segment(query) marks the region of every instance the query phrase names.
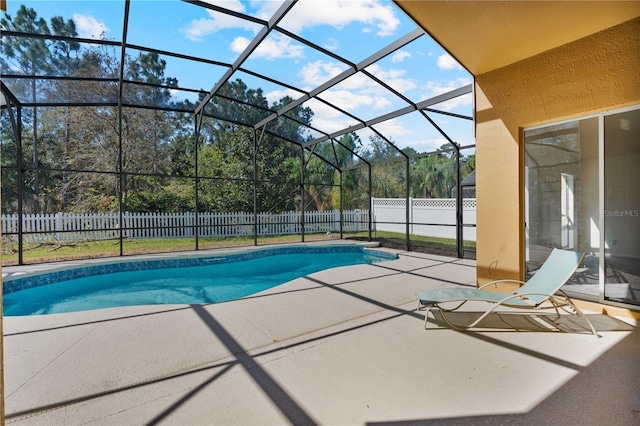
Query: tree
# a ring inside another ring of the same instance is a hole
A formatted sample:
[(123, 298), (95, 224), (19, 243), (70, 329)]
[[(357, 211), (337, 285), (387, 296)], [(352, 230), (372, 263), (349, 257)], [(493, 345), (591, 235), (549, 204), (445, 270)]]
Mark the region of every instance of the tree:
[[(30, 123), (33, 144), (24, 147), (24, 154), (33, 154), (34, 162), (27, 172), (25, 190), (33, 194), (34, 205), (24, 211), (36, 213), (46, 206), (46, 211), (75, 211), (154, 210), (173, 211), (195, 208), (195, 191), (196, 153), (198, 158), (200, 208), (232, 211), (253, 209), (254, 147), (254, 124), (292, 102), (293, 98), (285, 97), (269, 106), (261, 88), (249, 88), (242, 80), (228, 81), (207, 106), (200, 145), (195, 144), (193, 115), (125, 106), (120, 117), (114, 106), (42, 107), (23, 115), (23, 122)], [(52, 102), (67, 101), (71, 102), (112, 103), (116, 102), (120, 68), (118, 52), (111, 46), (83, 45), (72, 38), (78, 36), (75, 21), (58, 16), (51, 19), (50, 26), (31, 9), (22, 7), (14, 20), (7, 14), (1, 22), (5, 28), (20, 32), (64, 36), (62, 40), (9, 37), (5, 41), (2, 68), (3, 73), (89, 78), (82, 81), (65, 79), (19, 80), (12, 82), (12, 89), (25, 80), (31, 84), (20, 94)], [(270, 124), (257, 149), (258, 210), (273, 211), (293, 209), (299, 201), (301, 150), (300, 144), (309, 139), (308, 127), (314, 112), (298, 105)], [(133, 82), (124, 85), (124, 104), (195, 109), (191, 102), (173, 103), (170, 89), (179, 85), (176, 79), (166, 75), (166, 61), (155, 52), (125, 57), (124, 78)], [(325, 207), (329, 207), (334, 168), (312, 155), (308, 157), (306, 182), (319, 183), (318, 191), (323, 193)], [(2, 148), (16, 151), (15, 144), (3, 127)], [(321, 154), (333, 162), (341, 162), (330, 150)], [(3, 154), (3, 162), (11, 157)]]
[[(57, 70), (59, 74), (70, 76), (75, 75), (79, 65), (78, 53), (81, 45), (77, 42), (62, 40), (55, 40), (53, 43), (52, 66)], [(51, 26), (55, 35), (70, 37), (75, 37), (78, 35), (76, 29), (75, 22), (70, 19), (66, 21), (60, 16), (51, 18)], [(70, 108), (66, 106), (62, 121), (64, 128), (64, 148), (62, 156), (65, 170), (68, 164), (71, 153), (70, 140)], [(61, 93), (64, 100), (70, 100), (74, 89), (70, 81), (55, 83), (55, 93)], [(68, 172), (64, 171), (62, 178), (62, 211), (67, 210), (68, 198), (67, 190), (69, 186), (68, 181)]]
[(377, 135), (372, 135), (369, 139), (369, 145), (364, 152), (364, 157), (374, 165), (372, 171), (372, 189), (376, 197), (393, 198), (405, 197), (404, 187), (407, 180), (406, 171), (406, 161), (392, 141), (388, 142)]
[(332, 207), (332, 202), (331, 198), (332, 190), (333, 178), (336, 168), (319, 157), (320, 154), (325, 159), (333, 157), (333, 153), (329, 152), (332, 149), (330, 141), (314, 145), (314, 152), (318, 155), (307, 154), (308, 159), (305, 164), (305, 188), (311, 199), (315, 205), (315, 210), (320, 211), (324, 211)]
[[(301, 143), (309, 141), (311, 136), (304, 136), (305, 127), (311, 124), (313, 117), (313, 111), (309, 108), (298, 105), (285, 113), (284, 115), (268, 124), (269, 130), (273, 133), (277, 134), (290, 141)], [(289, 96), (285, 96), (271, 106), (271, 110), (279, 110), (285, 107), (295, 100)]]
[(367, 208), (368, 202), (368, 191), (364, 189), (368, 187), (368, 179), (364, 179), (361, 173), (354, 171), (343, 171), (349, 166), (355, 164), (355, 157), (354, 153), (357, 154), (362, 150), (362, 142), (359, 136), (354, 132), (342, 136), (335, 145), (337, 160), (339, 168), (343, 170), (342, 175), (342, 194), (339, 185), (340, 181), (338, 172), (334, 173), (334, 187), (332, 193), (332, 205), (334, 209), (340, 208), (340, 197), (342, 197), (342, 205), (344, 209)]
[[(3, 169), (1, 180), (2, 186), (2, 196), (1, 198), (2, 206), (1, 214), (14, 214), (17, 210), (18, 188), (17, 155), (16, 139), (10, 119), (8, 109), (2, 109), (0, 112), (0, 124), (2, 131), (0, 134), (0, 163)], [(17, 111), (13, 110), (14, 119)]]
[[(428, 156), (415, 159), (412, 163), (411, 172), (411, 194), (416, 197), (433, 198), (448, 198), (453, 196), (453, 190), (456, 186), (456, 156), (454, 151), (443, 151), (451, 147), (445, 144), (440, 147), (439, 152), (432, 154)], [(475, 169), (475, 155), (471, 155), (467, 157), (462, 156), (460, 160), (461, 174), (461, 179), (463, 179)]]
[[(101, 199), (118, 195), (118, 180), (115, 174), (102, 175), (85, 171), (93, 171), (116, 172), (118, 163), (117, 110), (113, 107), (86, 107), (41, 108), (40, 115), (42, 138), (46, 150), (47, 166), (63, 172), (52, 175), (56, 180), (50, 182), (51, 187), (47, 190), (58, 199), (50, 203), (58, 211), (79, 211), (86, 212), (101, 211)], [(113, 78), (117, 76), (119, 65), (114, 53), (110, 48), (103, 46), (93, 46), (76, 51), (73, 43), (69, 42), (70, 46), (60, 45), (52, 47), (56, 59), (58, 75), (66, 75), (96, 78)], [(114, 101), (117, 86), (96, 81), (62, 81), (53, 81), (47, 94), (52, 100), (87, 101)], [(59, 18), (56, 31), (65, 31), (68, 36), (75, 28), (74, 24)]]
[(263, 93), (262, 89), (251, 89), (240, 79), (226, 82), (219, 91), (217, 96), (207, 104), (205, 111), (216, 119), (212, 133), (231, 132), (238, 130), (241, 125), (252, 126), (272, 113), (268, 110), (268, 102)]
[[(22, 74), (35, 76), (50, 71), (50, 53), (44, 40), (35, 38), (20, 38), (6, 38), (3, 42), (4, 58), (2, 64), (2, 70), (4, 74), (9, 70), (14, 69)], [(14, 19), (7, 13), (0, 21), (0, 25), (7, 30), (29, 33), (42, 34), (51, 34), (45, 19), (38, 17), (34, 9), (21, 5)], [(38, 169), (38, 132), (37, 107), (33, 106), (32, 111), (32, 117), (33, 165), (35, 169), (33, 176), (33, 209), (36, 214), (40, 211), (40, 185)], [(36, 103), (37, 86), (36, 80), (31, 79), (31, 100)]]
[[(177, 78), (165, 77), (166, 61), (160, 58), (158, 53), (153, 52), (151, 53), (140, 53), (136, 59), (128, 58), (128, 68), (127, 75), (131, 80), (138, 81), (155, 85), (160, 85), (172, 87), (177, 87), (178, 83)], [(137, 101), (143, 105), (156, 106), (169, 106), (171, 98), (171, 93), (168, 87), (141, 86), (127, 92), (126, 98), (130, 102)]]
[(474, 171), (476, 167), (475, 162), (476, 164), (476, 158), (475, 154), (474, 154), (462, 158), (462, 169), (461, 171), (462, 175), (462, 179), (463, 179)]
[[(208, 177), (202, 183), (203, 200), (208, 200), (210, 208), (223, 205), (228, 209), (253, 211), (253, 173), (254, 137), (252, 125), (293, 101), (287, 96), (276, 102), (268, 110), (268, 102), (261, 89), (249, 89), (243, 81), (238, 79), (226, 83), (215, 98), (204, 109), (210, 117), (205, 117), (201, 131), (203, 142), (200, 148), (198, 169)], [(268, 125), (259, 142), (256, 159), (258, 186), (257, 207), (259, 211), (280, 211), (294, 208), (297, 201), (300, 182), (300, 162), (301, 148), (295, 144), (305, 141), (304, 124), (309, 124), (313, 114), (309, 108), (296, 107), (287, 113), (287, 117), (281, 117)], [(236, 200), (219, 192), (222, 187), (226, 193), (235, 196)]]

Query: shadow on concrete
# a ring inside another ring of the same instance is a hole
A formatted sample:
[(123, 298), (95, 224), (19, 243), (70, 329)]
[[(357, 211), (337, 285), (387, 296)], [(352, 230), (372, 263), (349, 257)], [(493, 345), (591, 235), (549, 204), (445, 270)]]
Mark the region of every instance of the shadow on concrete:
[[(512, 425), (535, 426), (554, 425), (573, 426), (598, 425), (635, 426), (640, 424), (640, 332), (639, 328), (628, 326), (635, 330), (603, 354), (587, 367), (581, 367), (575, 376), (528, 412), (518, 413), (441, 418), (428, 418), (378, 422), (366, 422), (372, 426), (382, 425), (399, 426), (426, 425), (458, 426), (467, 425)], [(517, 380), (517, 378), (505, 377), (504, 380)]]
[[(254, 359), (210, 313), (201, 305), (192, 305), (192, 308), (209, 328), (236, 358), (237, 362), (250, 376), (253, 380), (271, 400), (284, 416), (293, 424), (313, 425), (317, 423), (297, 403)], [(157, 424), (184, 403), (225, 372), (220, 372), (193, 389), (182, 398), (152, 420), (147, 424), (152, 425)]]
[[(496, 311), (489, 314), (470, 330), (475, 332), (486, 331), (495, 332), (499, 331), (510, 332), (556, 332), (592, 334), (591, 330), (583, 319), (573, 315), (535, 312), (531, 313)], [(585, 314), (598, 332), (613, 331), (632, 331), (636, 328), (616, 318), (602, 314)], [(472, 323), (484, 313), (484, 311), (458, 311), (445, 314), (448, 320), (454, 325), (462, 328)], [(429, 321), (428, 331), (441, 327), (445, 329), (450, 329), (439, 311), (430, 311), (436, 320), (430, 316)]]
[[(82, 397), (7, 415), (8, 420), (30, 416), (97, 398), (198, 373), (220, 369), (152, 419), (148, 424), (159, 424), (188, 401), (237, 365), (242, 367), (291, 424), (318, 424), (283, 387), (261, 367), (257, 359), (263, 356), (280, 352), (404, 316), (416, 318), (416, 326), (421, 327), (424, 320), (423, 313), (401, 308), (407, 303), (394, 306), (344, 288), (346, 284), (369, 280), (373, 277), (336, 283), (328, 283), (313, 277), (302, 277), (318, 285), (315, 287), (296, 290), (292, 292), (316, 290), (320, 288), (327, 288), (376, 306), (380, 309), (372, 313), (389, 312), (388, 316), (293, 343), (249, 354), (252, 348), (243, 348), (217, 319), (202, 305), (96, 321), (103, 322), (134, 318), (138, 316), (157, 315), (184, 309), (192, 309), (233, 355), (235, 359), (185, 371), (178, 373)], [(631, 335), (620, 342), (590, 366), (586, 367), (530, 349), (496, 339), (485, 333), (467, 330), (462, 333), (497, 346), (548, 361), (578, 371), (578, 375), (554, 394), (566, 403), (589, 405), (590, 401), (572, 400), (573, 395), (585, 394), (584, 385), (594, 388), (589, 392), (601, 406), (602, 394), (617, 395), (618, 401), (611, 406), (621, 408), (634, 404), (634, 410), (640, 410), (638, 400), (640, 393), (640, 366), (638, 362), (638, 336), (637, 329), (617, 319), (603, 315), (590, 315), (589, 317), (599, 331), (634, 331)], [(461, 424), (478, 423), (501, 424), (558, 424), (558, 417), (545, 417), (549, 409), (556, 409), (556, 400), (550, 397), (528, 414), (520, 414), (470, 417), (447, 419), (422, 419), (384, 423), (389, 424)], [(527, 315), (509, 317), (508, 321), (519, 329), (531, 332), (539, 331), (548, 332), (548, 328), (541, 326), (538, 322), (532, 323)], [(565, 331), (575, 331), (575, 324), (566, 324), (563, 317), (557, 320), (557, 329)], [(487, 316), (488, 323), (482, 325), (492, 331), (491, 322), (498, 321), (503, 327), (505, 319), (497, 312), (495, 317)], [(627, 414), (619, 416), (623, 421), (638, 419), (638, 412), (627, 409)], [(619, 377), (629, 370), (625, 361), (635, 366), (635, 373), (626, 377)], [(285, 291), (248, 297), (253, 298), (270, 297), (289, 292)], [(435, 324), (445, 330), (450, 330), (443, 321), (436, 319)], [(410, 273), (406, 271), (394, 270), (390, 275)], [(460, 312), (461, 315), (475, 315), (475, 312)], [(434, 280), (451, 283), (440, 278), (430, 277)], [(620, 358), (624, 358), (622, 365), (615, 365)], [(606, 383), (610, 388), (602, 388), (601, 383)], [(558, 415), (562, 415), (562, 407), (558, 407)], [(430, 333), (438, 330), (425, 331), (425, 337)], [(609, 378), (607, 372), (613, 370), (613, 374)]]

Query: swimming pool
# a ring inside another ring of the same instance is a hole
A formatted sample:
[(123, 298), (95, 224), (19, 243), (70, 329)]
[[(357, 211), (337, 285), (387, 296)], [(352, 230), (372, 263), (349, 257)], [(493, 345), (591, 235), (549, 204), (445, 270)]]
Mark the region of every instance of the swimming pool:
[(313, 247), (307, 246), (270, 248), (235, 254), (108, 263), (27, 276), (20, 276), (6, 279), (3, 286), (3, 313), (8, 316), (31, 315), (71, 312), (121, 306), (165, 304), (208, 304), (241, 298), (276, 286), (297, 278), (326, 269), (347, 265), (371, 263), (396, 259), (396, 255), (357, 246), (343, 246)]

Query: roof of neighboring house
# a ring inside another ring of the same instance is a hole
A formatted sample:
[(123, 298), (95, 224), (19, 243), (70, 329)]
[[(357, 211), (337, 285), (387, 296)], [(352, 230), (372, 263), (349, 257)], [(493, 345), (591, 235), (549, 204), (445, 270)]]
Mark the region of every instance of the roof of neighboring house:
[(475, 187), (476, 183), (475, 172), (475, 170), (472, 172), (462, 180), (461, 185), (463, 187)]

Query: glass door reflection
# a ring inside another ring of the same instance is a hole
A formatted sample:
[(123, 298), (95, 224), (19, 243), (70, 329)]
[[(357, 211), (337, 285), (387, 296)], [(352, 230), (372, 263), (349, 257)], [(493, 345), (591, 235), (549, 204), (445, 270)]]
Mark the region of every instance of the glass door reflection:
[(640, 305), (640, 129), (640, 109), (604, 116), (604, 176), (605, 186), (604, 209), (604, 269), (606, 273), (604, 288), (604, 299), (629, 304)]

